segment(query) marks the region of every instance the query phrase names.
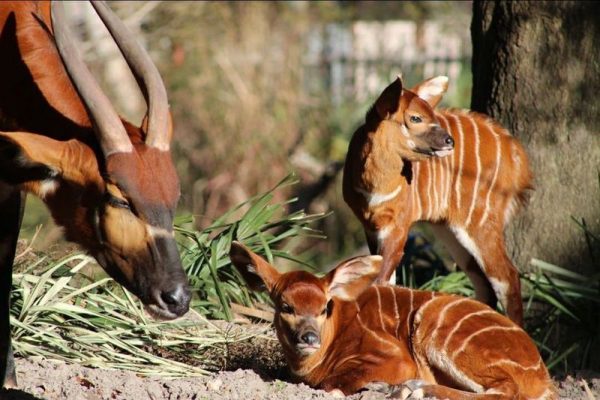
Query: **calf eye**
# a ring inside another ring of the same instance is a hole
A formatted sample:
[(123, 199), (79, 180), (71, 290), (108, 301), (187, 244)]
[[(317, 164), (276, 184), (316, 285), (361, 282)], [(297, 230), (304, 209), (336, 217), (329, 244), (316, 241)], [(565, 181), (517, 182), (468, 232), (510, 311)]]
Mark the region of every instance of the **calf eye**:
[(413, 123), (421, 123), (422, 121), (422, 119), (420, 117), (416, 116), (410, 116), (410, 122)]
[(282, 313), (290, 314), (293, 313), (293, 309), (290, 305), (286, 303), (282, 303), (281, 310)]

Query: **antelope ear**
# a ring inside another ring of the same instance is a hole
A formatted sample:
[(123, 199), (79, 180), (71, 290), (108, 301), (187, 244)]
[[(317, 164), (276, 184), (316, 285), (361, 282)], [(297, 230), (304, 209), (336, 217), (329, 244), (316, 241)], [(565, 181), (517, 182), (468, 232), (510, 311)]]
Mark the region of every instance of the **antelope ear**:
[(278, 271), (265, 260), (240, 243), (235, 241), (231, 245), (229, 256), (233, 264), (240, 272), (252, 290), (259, 291), (266, 289), (269, 293), (281, 275)]
[(326, 281), (329, 282), (328, 293), (328, 297), (337, 297), (346, 301), (354, 300), (375, 281), (380, 271), (382, 263), (382, 256), (360, 256), (343, 262), (325, 276)]
[[(13, 185), (24, 185), (23, 188), (43, 198), (50, 192), (58, 188), (59, 180), (68, 180), (77, 184), (82, 184), (85, 175), (91, 171), (98, 173), (97, 159), (92, 149), (78, 141), (60, 141), (36, 134), (25, 132), (0, 132), (0, 179)], [(70, 157), (69, 163), (65, 162), (65, 157)], [(69, 165), (76, 165), (78, 168), (69, 168)]]
[(384, 90), (376, 101), (375, 104), (375, 108), (380, 118), (385, 119), (390, 115), (395, 113), (399, 107), (400, 101), (403, 85), (401, 76), (399, 75), (396, 80), (387, 87)]
[(444, 76), (436, 76), (438, 77), (431, 78), (424, 81), (412, 88), (411, 91), (418, 95), (422, 99), (429, 103), (432, 108), (435, 108), (441, 100), (443, 96), (446, 92), (448, 87), (448, 77)]
[(53, 179), (62, 173), (61, 168), (61, 158), (64, 154), (65, 142), (58, 141), (44, 136), (25, 132), (12, 132), (10, 133), (0, 133), (0, 179), (11, 184), (16, 185), (31, 182)]

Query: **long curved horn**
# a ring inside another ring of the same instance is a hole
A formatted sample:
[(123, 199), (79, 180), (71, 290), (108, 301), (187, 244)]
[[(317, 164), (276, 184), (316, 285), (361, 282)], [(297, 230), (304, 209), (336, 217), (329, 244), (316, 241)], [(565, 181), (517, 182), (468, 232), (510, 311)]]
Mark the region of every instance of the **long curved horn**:
[(52, 20), (55, 42), (64, 65), (75, 87), (86, 107), (95, 130), (104, 156), (107, 157), (111, 154), (121, 152), (131, 152), (133, 147), (120, 118), (114, 109), (110, 101), (102, 91), (84, 62), (71, 38), (72, 34), (68, 28), (64, 15), (63, 5), (56, 1), (52, 1)]
[(134, 75), (144, 95), (148, 108), (148, 125), (145, 143), (149, 146), (155, 147), (161, 150), (168, 150), (171, 137), (171, 124), (167, 94), (163, 81), (155, 65), (146, 51), (135, 39), (132, 34), (122, 21), (114, 14), (104, 1), (91, 1), (92, 5), (102, 20), (115, 41)]

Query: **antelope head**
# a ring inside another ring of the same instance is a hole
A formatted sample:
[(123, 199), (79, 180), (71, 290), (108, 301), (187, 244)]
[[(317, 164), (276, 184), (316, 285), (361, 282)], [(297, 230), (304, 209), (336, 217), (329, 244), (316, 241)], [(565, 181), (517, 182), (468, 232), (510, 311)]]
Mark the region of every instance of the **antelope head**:
[(444, 76), (437, 77), (426, 80), (410, 90), (404, 89), (402, 80), (400, 76), (384, 90), (375, 103), (374, 108), (380, 121), (379, 129), (384, 131), (390, 135), (389, 143), (404, 160), (417, 161), (432, 157), (442, 157), (451, 153), (454, 146), (454, 141), (447, 131), (441, 127), (434, 110), (435, 106), (439, 103), (448, 86), (448, 78)]
[(169, 151), (172, 129), (165, 87), (155, 66), (145, 51), (135, 40), (133, 36), (104, 2), (94, 1), (93, 6), (107, 27), (137, 80), (149, 108), (141, 127), (136, 127), (122, 120), (96, 82), (75, 48), (59, 1), (52, 4), (52, 28), (57, 49), (69, 76), (88, 112), (95, 135), (60, 142), (47, 136), (21, 132), (0, 135), (0, 169), (12, 168), (13, 174), (0, 174), (0, 178), (38, 195), (44, 200), (57, 223), (63, 227), (67, 239), (78, 243), (95, 257), (108, 274), (140, 298), (152, 316), (162, 319), (170, 319), (183, 315), (189, 308), (190, 293), (174, 237), (173, 219), (180, 192), (178, 179)]
[(347, 301), (354, 300), (373, 283), (379, 272), (381, 265), (381, 256), (368, 256), (356, 257), (343, 262), (326, 275), (320, 278), (306, 271), (294, 271), (281, 274), (265, 260), (241, 244), (234, 241), (229, 256), (252, 290), (267, 290), (275, 306), (275, 316), (274, 323), (278, 337), (290, 362), (301, 361), (316, 352), (324, 345), (331, 341), (333, 332), (332, 322), (335, 318), (333, 314), (335, 306), (334, 298)]

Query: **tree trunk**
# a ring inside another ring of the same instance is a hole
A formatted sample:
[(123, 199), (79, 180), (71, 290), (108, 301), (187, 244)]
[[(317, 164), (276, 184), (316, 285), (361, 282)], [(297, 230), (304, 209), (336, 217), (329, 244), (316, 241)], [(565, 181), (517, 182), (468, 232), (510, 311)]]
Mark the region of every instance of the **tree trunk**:
[(527, 267), (532, 256), (571, 269), (590, 272), (593, 251), (597, 261), (599, 249), (589, 249), (583, 232), (571, 218), (584, 219), (592, 232), (600, 233), (600, 3), (577, 1), (553, 2), (511, 2), (475, 1), (471, 29), (473, 44), (473, 80), (472, 109), (489, 115), (498, 120), (526, 146), (532, 166), (535, 188), (528, 207), (510, 224), (506, 232), (509, 250), (516, 264), (522, 269)]

